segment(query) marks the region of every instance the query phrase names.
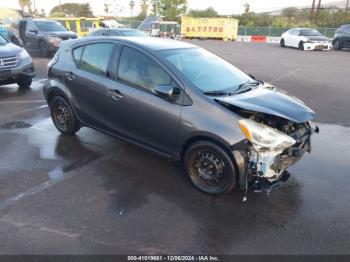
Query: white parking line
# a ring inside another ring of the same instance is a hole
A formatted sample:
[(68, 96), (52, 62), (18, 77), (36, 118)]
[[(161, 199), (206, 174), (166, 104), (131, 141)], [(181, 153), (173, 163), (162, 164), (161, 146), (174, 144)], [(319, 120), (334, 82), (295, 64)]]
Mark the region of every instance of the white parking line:
[(29, 112), (39, 110), (45, 108), (49, 107), (47, 106), (49, 105), (44, 105), (30, 109), (14, 113), (10, 114), (0, 117), (0, 120), (5, 119), (12, 116), (18, 115)]
[(44, 103), (47, 101), (43, 100), (23, 100), (19, 101), (8, 101), (0, 102), (0, 106), (2, 104), (18, 104), (33, 103)]
[(273, 79), (269, 81), (266, 82), (270, 83), (274, 83), (279, 81), (296, 73), (302, 70), (302, 68), (296, 68), (296, 69), (283, 75)]

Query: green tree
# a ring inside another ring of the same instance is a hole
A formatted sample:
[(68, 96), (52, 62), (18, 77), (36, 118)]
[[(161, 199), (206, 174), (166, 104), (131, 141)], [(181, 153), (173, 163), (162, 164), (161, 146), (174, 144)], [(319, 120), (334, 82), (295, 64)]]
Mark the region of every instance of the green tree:
[(250, 11), (250, 4), (246, 3), (244, 4), (245, 12), (243, 13), (249, 13)]
[(18, 2), (20, 6), (21, 9), (24, 10), (27, 8), (29, 13), (32, 14), (32, 10), (31, 7), (32, 5), (31, 0), (18, 0)]
[(161, 5), (160, 0), (151, 0), (151, 4), (152, 8), (151, 13), (152, 15), (157, 16), (160, 14), (160, 7)]
[(289, 8), (284, 8), (282, 11), (282, 16), (286, 17), (289, 20), (287, 21), (291, 21), (294, 17), (295, 18), (298, 12), (298, 9), (294, 7), (287, 7)]
[(94, 17), (90, 7), (89, 3), (84, 4), (72, 3), (66, 3), (60, 6), (59, 5), (52, 8), (52, 10), (50, 12), (50, 16), (53, 17), (55, 13), (64, 13), (65, 15), (65, 17)]
[(104, 4), (104, 11), (107, 16), (109, 12), (109, 5), (106, 1)]
[(187, 10), (188, 5), (187, 4), (187, 0), (160, 0), (160, 15), (164, 17), (164, 20), (169, 21), (179, 21), (181, 16), (185, 14)]
[(190, 9), (188, 13), (188, 16), (195, 17), (211, 18), (212, 17), (219, 17), (219, 15), (216, 10), (212, 7), (209, 7), (209, 8), (202, 10), (198, 10)]
[(140, 5), (141, 3), (141, 10), (138, 16), (137, 15), (137, 19), (142, 20), (144, 20), (147, 16), (148, 6), (149, 8), (148, 0), (141, 0)]

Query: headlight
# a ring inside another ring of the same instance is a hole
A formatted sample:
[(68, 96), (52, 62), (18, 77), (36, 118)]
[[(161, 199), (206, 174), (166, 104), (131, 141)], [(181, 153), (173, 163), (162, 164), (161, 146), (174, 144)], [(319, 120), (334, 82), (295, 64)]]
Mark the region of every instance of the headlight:
[(49, 39), (50, 42), (53, 43), (59, 43), (63, 40), (61, 38), (54, 36), (50, 36)]
[(262, 150), (267, 149), (272, 150), (270, 149), (277, 150), (283, 150), (295, 144), (297, 142), (293, 138), (279, 131), (267, 126), (248, 119), (239, 120), (239, 124), (242, 131), (250, 142), (259, 149)]
[(22, 49), (20, 53), (19, 52), (18, 57), (21, 59), (25, 59), (29, 57), (29, 56), (28, 52), (24, 49)]

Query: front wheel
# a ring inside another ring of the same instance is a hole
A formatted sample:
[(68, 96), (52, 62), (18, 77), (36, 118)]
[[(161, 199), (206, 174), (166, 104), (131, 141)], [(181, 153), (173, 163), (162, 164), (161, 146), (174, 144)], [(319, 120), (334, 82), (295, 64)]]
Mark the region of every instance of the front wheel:
[(304, 49), (304, 44), (305, 43), (301, 42), (299, 44), (299, 50), (303, 51)]
[(340, 39), (336, 39), (333, 44), (333, 49), (336, 50), (341, 50), (342, 48), (341, 44), (339, 40)]
[(71, 107), (67, 101), (62, 97), (61, 96), (57, 96), (52, 99), (50, 105), (51, 117), (56, 127), (62, 134), (69, 135), (74, 135), (80, 128), (79, 122), (78, 121), (73, 112)]
[(285, 47), (285, 40), (282, 38), (280, 42), (280, 46), (283, 47)]
[(214, 195), (230, 192), (236, 186), (237, 178), (237, 174), (232, 161), (228, 154), (219, 146), (213, 143), (205, 141), (201, 141), (193, 144), (187, 149), (184, 155), (184, 163), (185, 169), (194, 186), (203, 192)]
[(25, 79), (20, 79), (17, 83), (20, 88), (26, 89), (30, 87), (32, 83), (32, 78), (23, 78)]

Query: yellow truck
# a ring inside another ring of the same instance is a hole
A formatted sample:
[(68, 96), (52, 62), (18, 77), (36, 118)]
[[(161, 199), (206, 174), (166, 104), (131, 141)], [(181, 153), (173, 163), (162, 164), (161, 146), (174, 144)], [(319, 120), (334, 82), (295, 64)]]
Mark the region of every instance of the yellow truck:
[(238, 32), (238, 20), (233, 18), (203, 18), (183, 17), (181, 21), (181, 33), (182, 37), (189, 38), (214, 38), (226, 40), (236, 40)]
[(91, 30), (97, 29), (101, 26), (100, 25), (103, 20), (103, 18), (86, 18), (82, 17), (76, 18), (58, 18), (52, 17), (48, 19), (54, 20), (59, 22), (69, 30), (77, 33), (79, 37), (83, 37), (87, 35)]

